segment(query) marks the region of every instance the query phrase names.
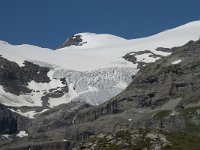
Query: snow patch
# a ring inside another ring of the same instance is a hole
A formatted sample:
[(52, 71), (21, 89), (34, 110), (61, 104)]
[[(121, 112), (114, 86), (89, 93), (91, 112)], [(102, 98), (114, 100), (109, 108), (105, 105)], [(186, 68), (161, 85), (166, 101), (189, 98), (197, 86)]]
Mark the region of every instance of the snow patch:
[(8, 139), (10, 139), (8, 138), (12, 135), (6, 134), (0, 136), (4, 137), (2, 138)]
[(50, 109), (44, 109), (40, 112), (39, 113), (39, 114), (43, 113), (49, 110)]
[(61, 104), (68, 103), (72, 100), (71, 99), (68, 93), (62, 96), (63, 97), (55, 98), (49, 98), (49, 102), (48, 100), (49, 104), (49, 108), (50, 107), (54, 108), (52, 107), (57, 106)]
[(33, 111), (22, 112), (22, 111), (18, 109), (16, 110), (12, 109), (8, 109), (11, 110), (13, 112), (17, 113), (23, 116), (27, 117), (31, 119), (34, 119), (34, 117), (36, 114), (40, 114), (47, 111), (48, 110), (50, 109), (43, 109), (43, 110), (39, 112)]
[(47, 74), (47, 75), (50, 79), (51, 81), (53, 79), (53, 75), (54, 71), (52, 70), (50, 70)]
[(16, 137), (22, 138), (23, 137), (28, 136), (28, 133), (25, 131), (20, 131), (17, 135), (16, 133)]
[(153, 54), (149, 53), (146, 53), (144, 54), (134, 56), (137, 58), (137, 62), (141, 62), (150, 63), (154, 62), (159, 59), (161, 58), (159, 57), (154, 58), (149, 56)]
[(36, 95), (35, 97), (31, 96), (31, 94), (22, 94), (18, 96), (11, 93), (6, 92), (3, 88), (4, 87), (0, 85), (0, 94), (1, 92), (0, 97), (1, 103), (8, 106), (13, 106), (17, 107), (24, 106), (42, 106), (42, 103), (40, 99), (41, 96)]
[(67, 86), (63, 84), (62, 83), (59, 79), (53, 79), (48, 83), (44, 83), (40, 82), (38, 83), (34, 81), (29, 82), (27, 87), (30, 89), (35, 90), (33, 91), (38, 91), (39, 89), (40, 93), (42, 91), (50, 91), (48, 90), (62, 87)]
[(18, 109), (19, 110), (9, 109), (10, 110), (13, 112), (17, 113), (21, 115), (29, 118), (32, 119), (34, 118), (34, 114), (35, 115), (38, 113), (34, 111), (22, 112), (22, 111)]
[(172, 65), (179, 64), (182, 60), (179, 59), (179, 60), (174, 61), (171, 63)]

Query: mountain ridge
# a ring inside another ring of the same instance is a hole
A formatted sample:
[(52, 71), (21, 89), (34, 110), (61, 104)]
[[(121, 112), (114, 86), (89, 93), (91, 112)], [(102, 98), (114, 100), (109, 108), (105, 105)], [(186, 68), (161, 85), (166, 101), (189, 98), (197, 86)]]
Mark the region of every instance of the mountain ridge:
[[(152, 37), (136, 40), (125, 40), (124, 42), (106, 43), (104, 47), (92, 47), (88, 41), (84, 41), (84, 37), (80, 36), (83, 40), (79, 43), (73, 42), (72, 36), (72, 45), (56, 50), (42, 49), (36, 46), (24, 45), (14, 46), (4, 43), (0, 45), (0, 104), (2, 102), (0, 114), (0, 121), (4, 122), (4, 118), (11, 116), (11, 120), (7, 119), (5, 120), (15, 125), (15, 130), (11, 131), (12, 126), (8, 125), (8, 132), (0, 129), (0, 148), (38, 149), (38, 147), (52, 149), (56, 146), (61, 147), (61, 149), (72, 148), (78, 143), (86, 141), (93, 135), (97, 135), (102, 133), (117, 132), (124, 129), (138, 130), (139, 128), (157, 130), (184, 132), (200, 131), (199, 126), (199, 88), (200, 90), (199, 72), (200, 40), (198, 40), (200, 31), (200, 22), (198, 21), (162, 33)], [(163, 44), (168, 46), (162, 48)], [(88, 60), (85, 64), (81, 62)], [(62, 62), (65, 66), (59, 63)]]
[[(200, 34), (199, 27), (199, 21), (195, 21), (197, 22), (192, 22), (173, 29), (168, 30), (155, 35), (150, 37), (130, 40), (116, 40), (119, 42), (107, 43), (105, 42), (107, 38), (103, 35), (105, 35), (113, 37), (117, 36), (106, 34), (95, 34), (90, 37), (100, 36), (102, 39), (104, 44), (102, 48), (98, 48), (98, 44), (95, 48), (93, 45), (91, 50), (86, 46), (85, 48), (83, 47), (89, 43), (87, 43), (82, 46), (75, 46), (59, 49), (52, 52), (52, 49), (41, 48), (34, 46), (24, 44), (24, 45), (13, 46), (4, 44), (4, 47), (0, 46), (2, 55), (9, 60), (17, 62), (21, 66), (25, 60), (34, 62), (35, 63), (38, 61), (42, 61), (42, 62), (57, 66), (60, 66), (66, 69), (71, 69), (79, 71), (89, 71), (101, 68), (124, 67), (134, 67), (134, 65), (124, 60), (119, 58), (129, 52), (134, 51), (139, 51), (148, 49), (157, 54), (159, 53), (154, 50), (158, 47), (162, 47), (169, 48), (176, 46), (180, 46), (186, 43), (190, 40), (198, 40)], [(53, 64), (51, 60), (55, 60)], [(82, 35), (85, 36), (87, 39), (87, 35)], [(86, 32), (81, 34), (87, 34)], [(80, 51), (84, 49), (86, 51)], [(162, 55), (166, 55), (163, 52)], [(96, 40), (98, 42), (102, 42), (97, 40)], [(39, 53), (41, 55), (36, 55)], [(144, 42), (143, 44), (140, 42)], [(90, 42), (96, 42), (95, 41)]]

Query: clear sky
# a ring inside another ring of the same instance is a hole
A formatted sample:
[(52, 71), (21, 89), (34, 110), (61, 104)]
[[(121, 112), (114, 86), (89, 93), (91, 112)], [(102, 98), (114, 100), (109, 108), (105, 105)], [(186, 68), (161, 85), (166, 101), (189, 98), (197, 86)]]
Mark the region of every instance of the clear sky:
[(0, 40), (4, 40), (14, 44), (19, 44), (26, 43), (36, 45), (43, 47), (56, 48), (66, 40), (70, 36), (76, 33), (83, 32), (108, 33), (120, 36), (129, 39), (137, 38), (151, 35), (167, 29), (175, 27), (194, 20), (200, 20), (200, 0), (0, 0)]

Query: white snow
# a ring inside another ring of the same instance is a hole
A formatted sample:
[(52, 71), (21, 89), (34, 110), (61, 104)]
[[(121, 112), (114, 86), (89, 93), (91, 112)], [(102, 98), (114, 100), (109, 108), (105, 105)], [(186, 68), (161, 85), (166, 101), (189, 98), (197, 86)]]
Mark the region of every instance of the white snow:
[(169, 115), (171, 116), (175, 116), (177, 112), (175, 111), (174, 111)]
[(98, 92), (98, 89), (96, 87), (88, 86), (88, 91), (94, 92)]
[(179, 60), (174, 61), (170, 64), (176, 65), (174, 64), (179, 64), (181, 62), (180, 58)]
[(76, 118), (76, 115), (75, 115), (72, 121), (72, 123), (74, 123)]
[(50, 70), (47, 74), (47, 75), (50, 79), (51, 81), (53, 79), (53, 75), (54, 71), (52, 70)]
[(12, 135), (6, 134), (0, 136), (4, 137), (2, 138), (8, 139), (10, 139), (8, 138)]
[[(77, 35), (81, 35), (81, 39), (83, 40), (82, 43), (83, 45), (79, 48), (83, 49), (87, 49), (96, 48), (98, 47), (99, 48), (103, 47), (102, 48), (109, 46), (113, 46), (111, 45), (116, 44), (119, 42), (126, 41), (126, 39), (113, 35), (107, 34), (103, 34), (87, 33), (77, 33), (76, 35), (75, 33), (75, 37)], [(71, 46), (74, 47), (76, 48), (76, 46)]]
[(62, 96), (63, 97), (55, 98), (49, 98), (48, 103), (49, 101), (49, 106), (52, 107), (57, 106), (61, 104), (68, 103), (70, 102), (72, 98), (71, 99), (68, 93)]
[(34, 119), (34, 117), (36, 114), (40, 114), (47, 111), (48, 110), (50, 109), (43, 109), (43, 110), (39, 112), (33, 111), (22, 112), (22, 111), (18, 109), (16, 110), (12, 109), (8, 109), (11, 110), (13, 112), (17, 113), (23, 116), (27, 117), (31, 119)]
[(105, 34), (83, 33), (79, 33), (83, 39), (86, 43), (81, 46), (74, 46), (62, 48), (57, 50), (53, 50), (25, 44), (21, 45), (14, 46), (9, 44), (0, 43), (0, 54), (4, 57), (16, 62), (20, 65), (23, 65), (24, 60), (34, 61), (34, 63), (43, 62), (48, 64), (52, 64), (63, 68), (68, 69), (83, 71), (88, 71), (95, 70), (101, 68), (126, 67), (133, 67), (133, 64), (123, 59), (122, 56), (129, 52), (134, 52), (144, 50), (151, 50), (153, 53), (165, 56), (170, 54), (163, 52), (154, 50), (158, 47), (166, 47), (170, 48), (176, 46), (180, 46), (191, 40), (195, 40), (199, 39), (200, 33), (200, 21), (196, 21), (170, 30), (168, 30), (152, 36), (144, 38), (129, 40), (124, 39), (113, 35)]
[(0, 86), (0, 100), (2, 104), (4, 104), (8, 106), (17, 106), (15, 107), (22, 106), (42, 106), (42, 103), (40, 99), (42, 97), (37, 95), (35, 97), (31, 96), (31, 94), (22, 94), (18, 96), (11, 93), (5, 91), (1, 85)]
[(22, 112), (22, 111), (18, 109), (19, 110), (10, 109), (11, 111), (17, 113), (21, 115), (29, 118), (32, 119), (34, 118), (34, 115), (38, 114), (34, 111)]
[(136, 55), (134, 56), (137, 58), (137, 62), (142, 62), (149, 63), (154, 62), (159, 59), (161, 58), (159, 57), (154, 58), (149, 56), (153, 54), (150, 53), (144, 53), (146, 54)]
[(34, 81), (29, 82), (28, 86), (27, 86), (29, 89), (43, 91), (49, 91), (51, 89), (63, 87), (66, 85), (63, 85), (61, 81), (56, 79), (52, 79), (49, 83), (38, 83)]
[(16, 133), (16, 137), (22, 138), (23, 137), (28, 136), (28, 133), (25, 131), (20, 131), (17, 135)]
[(43, 109), (40, 113), (39, 111), (40, 114), (45, 112), (49, 110), (50, 109)]
[(24, 113), (19, 110), (16, 112), (31, 119), (35, 118), (34, 117), (34, 115), (38, 114), (34, 111), (32, 111), (26, 112)]

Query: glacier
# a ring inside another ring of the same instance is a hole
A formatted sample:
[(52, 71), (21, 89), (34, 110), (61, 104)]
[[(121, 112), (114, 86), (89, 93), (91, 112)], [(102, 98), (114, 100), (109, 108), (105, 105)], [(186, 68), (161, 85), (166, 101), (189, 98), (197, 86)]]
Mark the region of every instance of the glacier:
[[(72, 101), (82, 101), (94, 105), (98, 105), (108, 100), (122, 91), (128, 86), (132, 79), (132, 77), (138, 70), (138, 62), (142, 62), (149, 63), (154, 62), (160, 58), (149, 56), (153, 53), (160, 56), (166, 56), (170, 55), (170, 52), (165, 52), (156, 50), (157, 47), (171, 48), (175, 46), (181, 46), (191, 40), (198, 40), (200, 36), (200, 21), (195, 21), (148, 37), (128, 40), (123, 38), (108, 34), (82, 33), (78, 33), (82, 39), (82, 42), (80, 46), (73, 45), (55, 50), (35, 46), (26, 44), (20, 45), (12, 45), (4, 41), (0, 41), (0, 55), (8, 60), (16, 62), (20, 66), (24, 66), (24, 61), (28, 61), (38, 65), (50, 68), (48, 75), (51, 81), (48, 83), (36, 83), (31, 81), (27, 87), (35, 92), (28, 94), (15, 95), (10, 93), (5, 92), (2, 86), (0, 86), (0, 102), (8, 106), (20, 107), (23, 106), (43, 106), (41, 98), (44, 94), (44, 91), (48, 93), (50, 89), (59, 89), (65, 86), (60, 80), (61, 78), (65, 78), (69, 89), (69, 92), (57, 98), (48, 98), (48, 106), (53, 107), (64, 103), (68, 103)], [(127, 53), (134, 54), (137, 59), (136, 63), (129, 62), (123, 58)], [(151, 53), (137, 54), (136, 52), (144, 51), (148, 49)]]

